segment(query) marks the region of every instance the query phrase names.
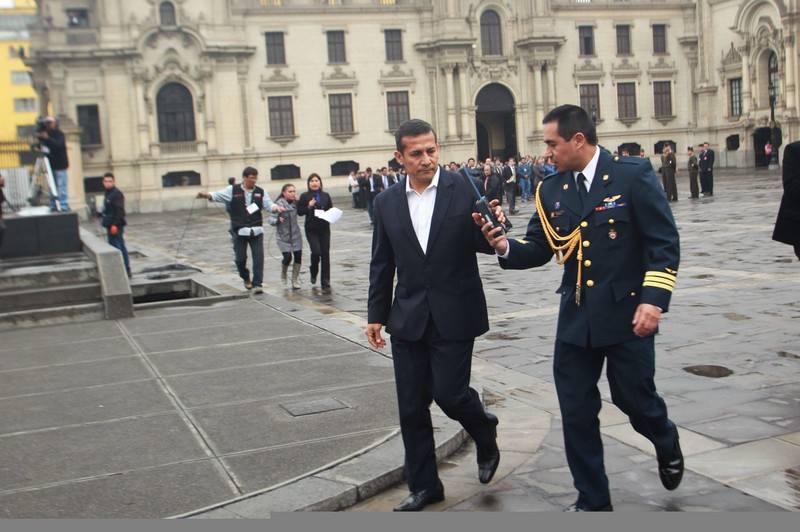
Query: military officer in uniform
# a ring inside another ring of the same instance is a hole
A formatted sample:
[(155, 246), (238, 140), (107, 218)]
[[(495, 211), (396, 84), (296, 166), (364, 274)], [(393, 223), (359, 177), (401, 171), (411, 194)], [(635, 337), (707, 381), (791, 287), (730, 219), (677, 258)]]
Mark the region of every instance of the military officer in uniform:
[[(667, 311), (676, 280), (679, 260), (679, 235), (666, 197), (649, 160), (614, 156), (599, 147), (594, 123), (582, 107), (563, 105), (551, 110), (544, 118), (543, 138), (547, 146), (545, 157), (551, 157), (558, 171), (544, 179), (536, 190), (536, 208), (523, 239), (508, 239), (477, 216), (473, 216), (497, 253), (502, 269), (524, 269), (545, 265), (554, 255), (565, 270), (558, 292), (561, 297), (554, 356), (554, 376), (562, 417), (566, 454), (578, 497), (568, 511), (609, 511), (613, 510), (604, 463), (599, 418), (601, 399), (597, 384), (605, 360), (612, 401), (628, 416), (634, 429), (654, 444), (661, 482), (668, 491), (679, 487), (684, 467), (676, 425), (669, 419), (665, 403), (657, 393), (654, 382), (655, 360), (654, 340), (661, 314)], [(501, 222), (505, 217), (498, 206), (494, 209)]]

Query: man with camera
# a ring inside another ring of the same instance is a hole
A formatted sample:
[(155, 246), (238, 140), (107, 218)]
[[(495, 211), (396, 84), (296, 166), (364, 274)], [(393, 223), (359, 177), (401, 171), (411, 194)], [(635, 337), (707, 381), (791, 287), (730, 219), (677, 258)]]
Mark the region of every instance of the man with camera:
[[(58, 127), (56, 119), (51, 116), (47, 116), (42, 123), (37, 120), (37, 133), (41, 150), (48, 158), (57, 190), (57, 196), (50, 192), (50, 208), (52, 212), (59, 211), (65, 212), (70, 210), (68, 203), (68, 179), (67, 174), (68, 160), (65, 135)], [(55, 204), (58, 199), (58, 206)]]

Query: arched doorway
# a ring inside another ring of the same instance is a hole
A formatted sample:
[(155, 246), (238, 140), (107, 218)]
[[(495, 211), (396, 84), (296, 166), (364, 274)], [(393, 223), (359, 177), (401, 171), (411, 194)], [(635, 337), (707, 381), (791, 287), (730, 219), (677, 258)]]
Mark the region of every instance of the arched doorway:
[(771, 129), (767, 127), (756, 128), (752, 135), (753, 141), (753, 147), (755, 158), (755, 167), (767, 167), (769, 164), (769, 158), (765, 153), (764, 147), (771, 138)]
[(510, 91), (502, 85), (497, 83), (492, 83), (481, 89), (476, 98), (476, 128), (478, 140), (478, 159), (483, 160), (500, 156), (504, 161), (511, 157), (516, 157), (518, 153), (514, 98)]

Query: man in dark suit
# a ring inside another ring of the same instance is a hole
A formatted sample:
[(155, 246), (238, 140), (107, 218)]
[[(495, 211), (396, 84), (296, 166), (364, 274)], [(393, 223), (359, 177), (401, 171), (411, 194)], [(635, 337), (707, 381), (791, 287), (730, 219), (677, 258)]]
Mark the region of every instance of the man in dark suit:
[(713, 196), (713, 168), (715, 160), (715, 155), (714, 151), (710, 149), (710, 144), (705, 142), (699, 155), (699, 160), (701, 195), (706, 196)]
[(515, 202), (518, 181), (515, 160), (513, 157), (508, 159), (508, 164), (502, 168), (502, 172), (503, 186), (508, 203), (510, 215), (518, 213)]
[(371, 167), (367, 167), (365, 171), (365, 177), (367, 181), (367, 196), (368, 214), (373, 226), (375, 221), (374, 212), (374, 200), (377, 195), (384, 190), (383, 182), (381, 176), (377, 174), (374, 174)]
[(794, 246), (795, 255), (800, 259), (800, 140), (789, 144), (784, 148), (782, 178), (784, 191), (773, 233), (773, 240)]
[[(583, 108), (565, 104), (550, 111), (544, 118), (543, 139), (547, 146), (545, 157), (551, 157), (558, 172), (545, 178), (536, 197), (537, 209), (522, 240), (509, 240), (475, 218), (499, 256), (500, 266), (505, 269), (523, 269), (545, 265), (556, 253), (557, 263), (565, 265), (560, 289), (561, 298), (554, 357), (554, 373), (562, 420), (567, 459), (579, 496), (569, 511), (612, 511), (612, 507), (604, 463), (598, 416), (602, 404), (597, 384), (605, 361), (612, 400), (629, 418), (634, 429), (654, 443), (660, 479), (666, 490), (676, 489), (681, 480), (684, 466), (676, 425), (668, 419), (666, 405), (656, 391), (654, 380), (655, 360), (654, 339), (661, 314), (667, 311), (676, 280), (679, 258), (679, 236), (669, 205), (648, 159), (613, 156), (598, 147), (594, 123)], [(504, 214), (496, 207), (496, 214), (502, 219)]]
[[(384, 324), (391, 338), (401, 430), (405, 451), (405, 474), (411, 494), (396, 507), (394, 511), (419, 511), (427, 505), (444, 500), (444, 490), (438, 475), (430, 410), (433, 399), (449, 418), (457, 420), (476, 443), (480, 482), (489, 483), (501, 459), (496, 440), (497, 417), (485, 411), (478, 393), (469, 386), (474, 339), (488, 331), (488, 313), (475, 252), (493, 253), (472, 219), (475, 201), (469, 185), (460, 174), (447, 171), (438, 165), (439, 147), (431, 124), (415, 119), (402, 123), (396, 132), (396, 158), (406, 169), (408, 177), (376, 197), (368, 303), (367, 337), (372, 347), (381, 348), (387, 344), (380, 334)], [(392, 299), (395, 272), (398, 281)]]

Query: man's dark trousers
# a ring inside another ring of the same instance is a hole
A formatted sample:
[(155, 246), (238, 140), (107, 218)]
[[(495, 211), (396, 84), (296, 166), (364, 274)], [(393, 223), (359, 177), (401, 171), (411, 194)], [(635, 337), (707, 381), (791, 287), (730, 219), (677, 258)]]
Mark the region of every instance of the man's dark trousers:
[[(240, 277), (246, 282), (251, 282), (255, 286), (261, 286), (263, 281), (264, 254), (263, 245), (263, 233), (256, 236), (248, 236), (236, 235), (233, 240), (233, 248), (235, 256), (235, 263)], [(246, 266), (247, 262), (247, 247), (250, 247), (252, 258), (252, 280), (249, 271)]]
[(556, 340), (554, 359), (554, 378), (561, 412), (567, 458), (579, 496), (577, 502), (578, 506), (596, 508), (610, 504), (608, 481), (604, 471), (603, 450), (598, 415), (601, 408), (601, 399), (597, 384), (605, 361), (607, 365), (607, 376), (613, 403), (629, 417), (632, 427), (653, 443), (659, 453), (669, 455), (673, 448), (675, 435), (675, 425), (668, 419), (666, 406), (662, 398), (657, 394), (654, 382), (655, 364), (654, 336), (600, 348), (582, 347)]
[(406, 474), (409, 490), (415, 492), (436, 487), (438, 479), (430, 408), (433, 399), (447, 416), (459, 422), (479, 447), (491, 446), (495, 440), (495, 425), (490, 425), (478, 393), (469, 386), (474, 339), (458, 341), (442, 339), (433, 321), (429, 318), (424, 334), (419, 341), (404, 341), (392, 335), (391, 340), (401, 430), (406, 452)]

